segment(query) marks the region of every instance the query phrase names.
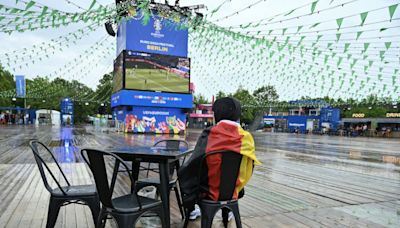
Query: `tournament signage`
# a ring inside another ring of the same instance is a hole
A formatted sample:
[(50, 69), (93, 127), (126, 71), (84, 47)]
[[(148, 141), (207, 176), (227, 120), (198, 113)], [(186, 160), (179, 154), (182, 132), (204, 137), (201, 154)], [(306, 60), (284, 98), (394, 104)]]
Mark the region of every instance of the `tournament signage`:
[(122, 90), (113, 94), (111, 98), (111, 107), (122, 106), (120, 105), (129, 106), (138, 106), (159, 107), (187, 108), (192, 108), (192, 95), (190, 94), (165, 93), (155, 92), (139, 91), (127, 90)]
[(117, 56), (124, 50), (131, 50), (152, 53), (185, 57), (187, 56), (188, 50), (188, 28), (182, 28), (179, 23), (160, 17), (154, 11), (146, 25), (144, 25), (141, 17), (131, 19), (127, 21), (122, 21), (118, 27), (117, 38)]
[(17, 75), (15, 76), (16, 84), (16, 95), (17, 97), (24, 98), (26, 95), (26, 89), (25, 76), (21, 75)]

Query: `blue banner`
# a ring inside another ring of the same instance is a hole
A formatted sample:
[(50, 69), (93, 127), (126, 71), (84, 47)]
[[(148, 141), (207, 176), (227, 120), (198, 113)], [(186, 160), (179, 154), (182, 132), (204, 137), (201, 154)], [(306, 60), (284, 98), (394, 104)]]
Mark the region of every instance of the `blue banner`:
[[(163, 18), (159, 16), (154, 12), (153, 12), (147, 24), (144, 25), (141, 16), (136, 16), (139, 18), (133, 18), (127, 21), (124, 21), (120, 23), (117, 34), (117, 56), (124, 50), (140, 51), (144, 52), (176, 56), (187, 57), (188, 47), (188, 30), (179, 27), (179, 23), (173, 22), (168, 19)], [(180, 18), (181, 24), (184, 18)]]
[(158, 92), (137, 91), (131, 90), (122, 90), (113, 94), (111, 97), (111, 107), (122, 106), (138, 106), (161, 107), (184, 108), (192, 108), (193, 104), (193, 98), (191, 94), (164, 93)]
[(124, 120), (125, 124), (125, 132), (142, 133), (152, 133), (175, 134), (182, 133), (186, 127), (186, 115), (182, 109), (174, 108), (145, 107), (133, 107), (132, 111), (127, 112)]
[(15, 76), (16, 84), (16, 95), (17, 97), (24, 98), (26, 95), (26, 91), (25, 76), (21, 75), (17, 75)]

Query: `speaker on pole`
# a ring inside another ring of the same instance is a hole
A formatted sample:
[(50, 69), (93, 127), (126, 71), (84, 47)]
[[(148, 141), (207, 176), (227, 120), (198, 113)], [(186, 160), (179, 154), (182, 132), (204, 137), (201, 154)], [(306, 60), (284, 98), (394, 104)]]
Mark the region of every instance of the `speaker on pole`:
[(114, 29), (111, 21), (107, 21), (105, 24), (105, 26), (107, 33), (111, 36), (115, 36), (116, 34), (115, 30)]

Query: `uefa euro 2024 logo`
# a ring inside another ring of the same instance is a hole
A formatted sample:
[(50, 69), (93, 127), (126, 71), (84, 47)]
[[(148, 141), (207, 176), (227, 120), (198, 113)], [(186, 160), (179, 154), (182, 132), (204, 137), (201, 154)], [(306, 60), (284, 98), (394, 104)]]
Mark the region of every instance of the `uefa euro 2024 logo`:
[(162, 28), (162, 24), (160, 20), (158, 19), (157, 18), (154, 22), (154, 28), (156, 33), (160, 33), (160, 32)]
[(164, 37), (164, 34), (161, 33), (162, 27), (163, 26), (161, 21), (160, 19), (156, 19), (154, 20), (154, 24), (153, 26), (155, 30), (155, 32), (150, 34), (153, 36), (159, 38)]

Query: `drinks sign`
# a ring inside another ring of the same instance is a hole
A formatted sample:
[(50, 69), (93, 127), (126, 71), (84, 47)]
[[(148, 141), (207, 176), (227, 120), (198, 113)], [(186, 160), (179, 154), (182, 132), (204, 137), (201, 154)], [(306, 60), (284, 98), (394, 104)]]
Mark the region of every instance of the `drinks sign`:
[(391, 118), (400, 118), (400, 113), (386, 113), (386, 117)]

